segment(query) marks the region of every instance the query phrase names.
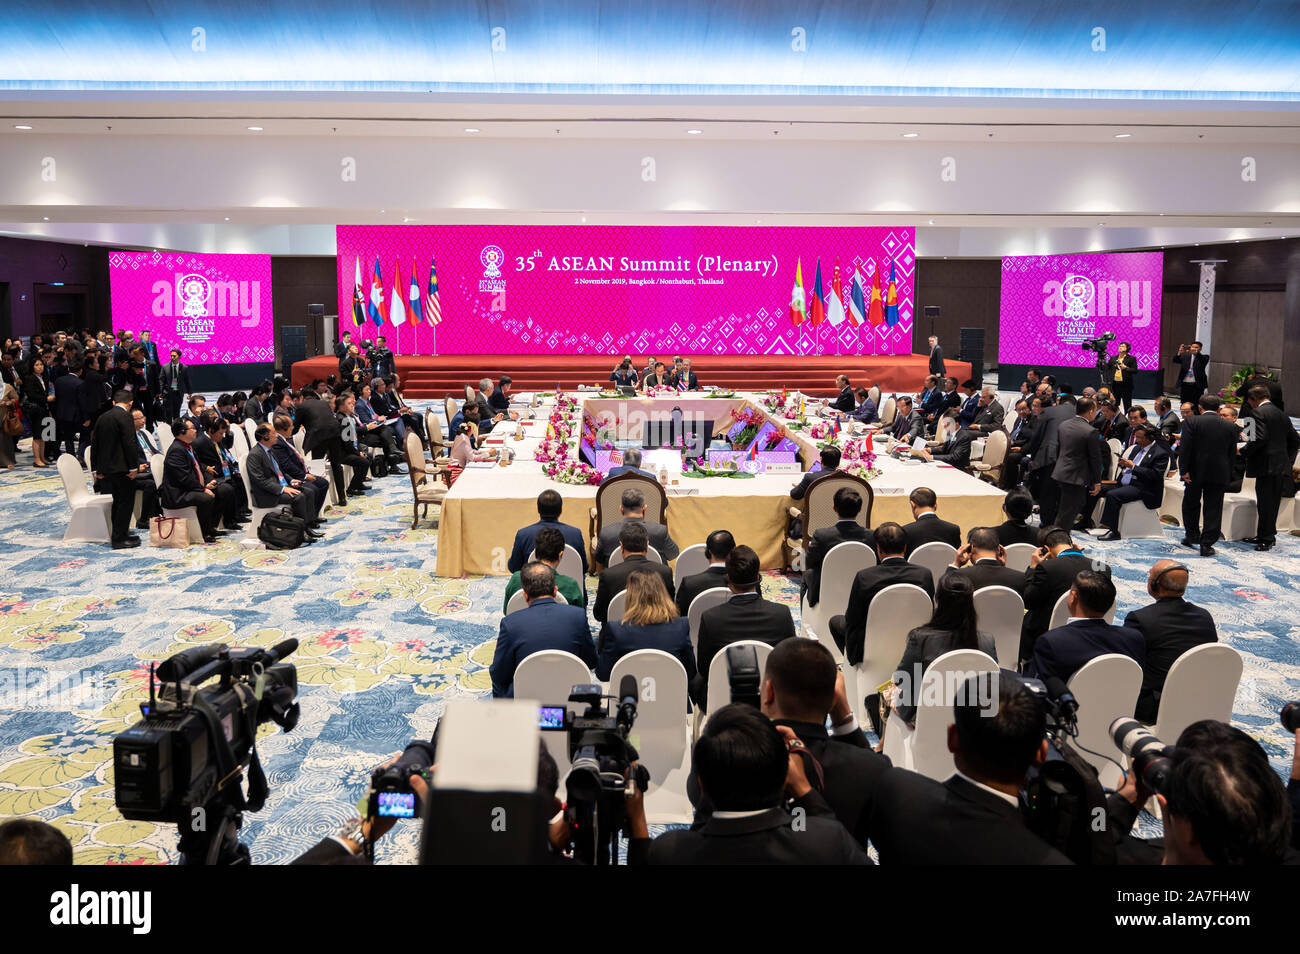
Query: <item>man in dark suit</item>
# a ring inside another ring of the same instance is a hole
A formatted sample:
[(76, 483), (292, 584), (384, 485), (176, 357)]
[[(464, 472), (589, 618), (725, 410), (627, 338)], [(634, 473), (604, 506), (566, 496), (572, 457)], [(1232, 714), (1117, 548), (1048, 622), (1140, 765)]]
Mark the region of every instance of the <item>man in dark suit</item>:
[(248, 502), (242, 479), (237, 472), (235, 463), (221, 445), (230, 425), (215, 410), (209, 409), (202, 416), (202, 429), (197, 432), (192, 447), (195, 456), (202, 467), (205, 478), (216, 481), (215, 492), (218, 512), (227, 528), (234, 529), (252, 515), (247, 508)]
[[(1044, 704), (1017, 678), (1004, 672), (972, 675), (954, 710), (954, 723), (947, 729), (947, 745), (954, 758), (955, 774), (944, 783), (895, 767), (883, 774), (875, 788), (870, 830), (882, 866), (923, 865), (1070, 864), (1068, 858), (1028, 829), (1017, 800), (1029, 766), (1043, 763), (1047, 756)], [(984, 700), (997, 696), (992, 716)]]
[(909, 445), (923, 434), (924, 423), (919, 412), (913, 410), (913, 403), (911, 398), (906, 396), (896, 398), (896, 408), (895, 419), (891, 426), (887, 429), (887, 433), (895, 440), (901, 443)]
[(55, 450), (65, 449), (67, 453), (75, 457), (77, 452), (77, 439), (84, 421), (89, 420), (85, 415), (84, 382), (79, 364), (73, 373), (65, 373), (53, 380), (56, 431)]
[(640, 449), (634, 447), (626, 449), (622, 453), (623, 464), (611, 469), (604, 479), (609, 479), (630, 472), (636, 473), (657, 481), (656, 475), (641, 468), (642, 458), (642, 453)]
[(937, 505), (937, 496), (933, 490), (927, 487), (918, 487), (908, 497), (914, 521), (903, 527), (906, 539), (906, 556), (910, 556), (915, 549), (925, 543), (937, 541), (944, 542), (958, 548), (962, 545), (961, 532), (959, 525), (940, 519), (936, 513)]
[(1103, 441), (1117, 440), (1123, 445), (1128, 443), (1129, 433), (1129, 424), (1126, 418), (1120, 415), (1118, 405), (1112, 401), (1101, 401), (1099, 405), (1099, 412), (1093, 420), (1093, 425), (1098, 431)]
[(986, 435), (994, 431), (1002, 429), (1006, 410), (997, 398), (996, 389), (991, 386), (985, 386), (978, 397), (977, 410), (969, 427), (982, 435)]
[(1044, 397), (1042, 410), (1038, 423), (1024, 452), (1029, 461), (1029, 472), (1026, 482), (1035, 495), (1040, 507), (1040, 515), (1043, 527), (1055, 524), (1060, 502), (1060, 489), (1051, 476), (1059, 454), (1059, 427), (1063, 421), (1074, 418), (1076, 410), (1072, 400), (1064, 400), (1055, 404), (1050, 403), (1050, 398)]
[(833, 547), (843, 542), (856, 541), (874, 549), (872, 532), (858, 524), (857, 519), (862, 507), (861, 493), (848, 487), (842, 487), (834, 493), (833, 504), (838, 520), (833, 526), (814, 531), (805, 559), (801, 597), (806, 596), (809, 606), (816, 606), (820, 597), (820, 574), (826, 556)]
[(773, 646), (796, 635), (793, 618), (787, 606), (763, 599), (758, 593), (760, 565), (757, 553), (751, 547), (740, 545), (733, 548), (726, 561), (726, 575), (727, 585), (732, 594), (728, 601), (710, 609), (701, 616), (697, 644), (697, 673), (691, 684), (691, 697), (707, 711), (707, 685), (709, 668), (715, 655), (731, 643), (743, 640), (759, 640)]
[(353, 343), (351, 331), (344, 331), (341, 337), (341, 340), (335, 343), (333, 351), (339, 363), (341, 371), (342, 363), (347, 356)]
[(581, 530), (560, 521), (563, 508), (563, 499), (557, 491), (549, 488), (538, 495), (537, 502), (538, 522), (519, 529), (516, 533), (507, 568), (511, 573), (520, 572), (533, 553), (537, 533), (547, 526), (561, 531), (566, 544), (573, 547), (578, 553), (582, 564), (583, 584), (588, 571), (587, 560), (587, 546)]
[(172, 349), (170, 353), (170, 362), (160, 368), (160, 388), (169, 424), (179, 416), (183, 400), (192, 390), (188, 368), (182, 361), (182, 355), (179, 349)]
[[(1241, 491), (1243, 485), (1246, 467), (1246, 461), (1243, 455), (1239, 453), (1233, 453), (1231, 461), (1231, 469), (1228, 483), (1225, 488), (1225, 493), (1237, 493)], [(1218, 415), (1237, 428), (1237, 442), (1243, 442), (1242, 429), (1244, 422), (1250, 418), (1243, 418), (1238, 407), (1225, 403), (1220, 404)]]
[(1145, 647), (1141, 634), (1131, 629), (1111, 624), (1104, 619), (1105, 614), (1115, 602), (1116, 590), (1109, 573), (1084, 570), (1077, 574), (1068, 594), (1069, 619), (1066, 624), (1046, 632), (1036, 640), (1032, 657), (1026, 669), (1026, 676), (1043, 680), (1055, 677), (1066, 682), (1089, 661), (1098, 656), (1115, 653), (1130, 656), (1141, 666), (1145, 659)]
[[(645, 527), (649, 545), (655, 547), (665, 564), (677, 558), (679, 551), (678, 545), (671, 539), (664, 524), (647, 522), (645, 518), (646, 512), (645, 494), (641, 489), (631, 488), (623, 491), (620, 502), (622, 520), (602, 527), (597, 539), (597, 544), (594, 556), (595, 563), (601, 566), (607, 565), (611, 553), (620, 542), (622, 529), (625, 524), (635, 522)], [(671, 593), (674, 587), (670, 581), (668, 588)]]
[(670, 385), (670, 376), (663, 361), (656, 361), (654, 365), (653, 372), (645, 375), (641, 380), (642, 390), (656, 388), (666, 387)]
[(683, 578), (678, 586), (675, 599), (681, 616), (686, 618), (691, 603), (697, 596), (707, 590), (726, 586), (725, 565), (726, 559), (736, 544), (732, 534), (725, 530), (718, 530), (709, 534), (705, 543), (705, 554), (709, 562), (708, 568), (696, 574)]
[[(1015, 414), (1008, 428), (1008, 447), (1004, 461), (1000, 488), (1009, 490), (1021, 483), (1021, 471), (1025, 454), (1025, 448), (1032, 438), (1033, 433), (1039, 422), (1039, 418), (1033, 411), (1035, 406), (1030, 400), (1020, 399), (1015, 406)], [(1041, 404), (1037, 404), (1038, 408), (1041, 414)]]
[(183, 418), (173, 423), (172, 428), (175, 439), (165, 454), (160, 496), (163, 507), (169, 509), (195, 507), (204, 543), (215, 543), (221, 531), (216, 531), (217, 504), (215, 479), (205, 477), (191, 445), (198, 434), (193, 423)]
[(854, 399), (854, 393), (847, 375), (841, 374), (836, 377), (835, 383), (838, 390), (838, 394), (834, 401), (828, 402), (828, 408), (846, 414), (854, 410), (856, 403)]
[(588, 627), (585, 611), (582, 607), (560, 604), (555, 599), (555, 573), (548, 565), (534, 562), (525, 566), (521, 572), (521, 584), (528, 605), (526, 609), (504, 616), (501, 621), (494, 655), (490, 670), (493, 698), (514, 698), (513, 682), (518, 666), (528, 655), (545, 650), (558, 650), (574, 654), (592, 669), (597, 664), (597, 655)]
[(868, 389), (859, 387), (853, 392), (857, 403), (856, 407), (847, 415), (848, 420), (863, 424), (872, 424), (877, 422), (879, 418), (878, 406), (871, 398)]
[(925, 386), (919, 397), (918, 410), (926, 422), (933, 421), (943, 409), (944, 397), (943, 377), (931, 373), (926, 379)]
[[(725, 705), (710, 717), (694, 749), (692, 762), (701, 788), (714, 807), (707, 821), (696, 828), (667, 831), (651, 842), (640, 790), (628, 799), (627, 810), (629, 829), (628, 863), (659, 865), (718, 864), (871, 864), (870, 859), (807, 778), (801, 742), (790, 727), (779, 727), (751, 705)], [(785, 808), (785, 797), (793, 799), (794, 815)]]
[(1024, 593), (1026, 613), (1022, 626), (1020, 657), (1022, 661), (1031, 658), (1035, 640), (1048, 629), (1055, 605), (1060, 596), (1070, 590), (1079, 571), (1096, 569), (1109, 576), (1110, 570), (1103, 562), (1093, 561), (1076, 548), (1068, 531), (1053, 526), (1044, 533), (1042, 547), (1032, 555), (1030, 568), (1026, 571)]
[(326, 521), (320, 515), (328, 499), (329, 485), (326, 477), (312, 474), (305, 459), (292, 440), (293, 422), (287, 415), (276, 414), (270, 422), (276, 433), (276, 440), (271, 446), (272, 455), (292, 485), (307, 492), (313, 502), (310, 510), (312, 514), (311, 525), (316, 526)]
[(1101, 496), (1104, 501), (1102, 514), (1099, 523), (1108, 530), (1101, 540), (1112, 541), (1122, 539), (1118, 531), (1120, 509), (1124, 504), (1140, 500), (1149, 511), (1158, 508), (1163, 500), (1165, 475), (1169, 467), (1169, 453), (1158, 440), (1158, 430), (1148, 425), (1136, 430), (1133, 457), (1120, 457), (1117, 462), (1118, 476), (1115, 484), (1107, 486)]
[(263, 404), (264, 400), (270, 393), (270, 387), (265, 383), (260, 383), (253, 388), (249, 397), (246, 401), (242, 410), (244, 419), (262, 423), (266, 422), (266, 415)]
[(1134, 717), (1149, 724), (1156, 722), (1161, 693), (1170, 668), (1181, 655), (1197, 646), (1218, 641), (1215, 623), (1208, 611), (1187, 601), (1184, 596), (1189, 580), (1189, 570), (1174, 560), (1160, 560), (1149, 570), (1147, 591), (1156, 601), (1143, 608), (1129, 612), (1124, 621), (1124, 627), (1136, 630), (1144, 639), (1143, 679)]
[[(341, 426), (331, 407), (312, 388), (305, 388), (295, 416), (295, 424), (305, 429), (303, 451), (316, 459), (328, 458), (335, 487), (339, 489), (339, 506), (346, 506), (346, 495), (360, 496), (365, 493), (365, 480), (369, 472), (369, 462), (354, 449), (345, 447), (341, 439)], [(344, 464), (353, 468), (352, 482), (345, 488)]]
[(376, 337), (375, 341), (367, 350), (367, 358), (370, 363), (372, 375), (376, 377), (386, 377), (396, 373), (395, 356), (387, 345), (385, 336), (381, 335)]
[(992, 528), (980, 527), (971, 529), (967, 536), (967, 543), (959, 549), (952, 566), (956, 568), (955, 572), (970, 579), (974, 590), (989, 586), (1005, 586), (1024, 596), (1025, 574), (1005, 566), (1005, 550), (999, 540), (997, 531)]
[(495, 413), (508, 413), (510, 409), (510, 392), (514, 381), (509, 375), (503, 375), (498, 379), (498, 383), (488, 399), (489, 407)]
[(132, 478), (136, 492), (141, 495), (141, 508), (135, 527), (142, 530), (148, 530), (150, 519), (161, 514), (158, 486), (153, 481), (150, 464), (152, 457), (161, 455), (161, 449), (151, 433), (146, 428), (147, 421), (142, 411), (132, 410), (132, 417), (135, 435), (140, 452), (140, 464)]
[(1078, 399), (1075, 417), (1060, 424), (1058, 435), (1059, 453), (1050, 477), (1059, 487), (1060, 500), (1055, 522), (1066, 529), (1072, 528), (1089, 494), (1099, 494), (1102, 472), (1100, 439), (1091, 424), (1096, 412), (1095, 405), (1091, 398)]
[(828, 625), (832, 636), (851, 666), (863, 660), (867, 621), (870, 603), (879, 592), (888, 586), (901, 583), (914, 584), (924, 589), (930, 597), (934, 597), (934, 581), (929, 568), (909, 563), (904, 558), (906, 539), (904, 528), (893, 522), (886, 522), (876, 528), (873, 535), (879, 561), (877, 565), (860, 570), (854, 578), (845, 615), (832, 616)]
[(1208, 386), (1208, 378), (1206, 372), (1208, 364), (1208, 354), (1203, 353), (1203, 344), (1195, 340), (1191, 345), (1181, 344), (1171, 363), (1178, 367), (1177, 379), (1179, 383), (1181, 401), (1195, 404)]
[(976, 434), (971, 428), (962, 426), (958, 419), (958, 412), (949, 410), (941, 417), (935, 438), (943, 443), (933, 452), (928, 448), (914, 449), (913, 454), (927, 461), (948, 464), (956, 468), (964, 470), (968, 467), (973, 443)]
[(1267, 551), (1273, 548), (1276, 536), (1276, 521), (1285, 480), (1289, 477), (1300, 443), (1300, 439), (1287, 416), (1271, 402), (1267, 388), (1261, 385), (1248, 391), (1248, 401), (1252, 409), (1246, 444), (1242, 452), (1247, 462), (1246, 477), (1255, 477), (1258, 515), (1256, 534), (1243, 542), (1254, 543), (1256, 551)]
[(1203, 412), (1185, 423), (1180, 438), (1179, 471), (1185, 484), (1182, 511), (1184, 532), (1183, 545), (1199, 547), (1202, 556), (1212, 556), (1215, 552), (1213, 546), (1220, 538), (1223, 501), (1227, 486), (1232, 481), (1234, 464), (1244, 459), (1237, 452), (1237, 444), (1242, 438), (1242, 431), (1234, 422), (1219, 414), (1223, 402), (1218, 396), (1202, 395), (1199, 402)]
[(684, 358), (681, 367), (676, 373), (672, 386), (681, 391), (691, 391), (698, 390), (700, 386), (696, 375), (691, 369), (691, 360), (688, 358)]
[(928, 366), (928, 370), (930, 374), (942, 377), (946, 376), (946, 367), (943, 356), (938, 337), (931, 335), (928, 340), (930, 351)]
[(143, 460), (135, 437), (131, 414), (132, 394), (128, 391), (119, 391), (114, 394), (112, 407), (95, 421), (91, 449), (91, 469), (95, 478), (113, 498), (110, 521), (111, 529), (110, 539), (113, 550), (139, 546), (139, 539), (129, 531), (135, 492), (134, 475), (138, 474)]
[[(627, 520), (620, 524), (619, 544), (623, 555), (622, 562), (612, 567), (607, 567), (601, 572), (593, 607), (593, 615), (597, 622), (605, 623), (610, 602), (616, 595), (626, 589), (627, 579), (635, 569), (652, 569), (659, 573), (664, 582), (666, 591), (672, 593), (674, 584), (672, 572), (666, 564), (651, 562), (647, 556), (648, 535), (646, 523), (636, 520)], [(602, 644), (604, 630), (602, 626)]]
[(356, 400), (355, 412), (361, 426), (356, 437), (361, 444), (381, 450), (387, 459), (390, 472), (405, 474), (402, 464), (405, 458), (403, 451), (398, 446), (395, 432), (392, 427), (382, 421), (370, 402), (371, 386), (367, 383), (362, 385), (361, 391)]
[[(813, 483), (837, 471), (841, 462), (841, 451), (839, 447), (829, 444), (818, 452), (821, 466), (819, 470), (809, 470), (802, 475), (800, 481), (790, 490), (790, 497), (795, 500), (802, 500)], [(788, 533), (793, 538), (801, 538), (803, 534), (802, 523), (799, 519), (792, 519)]]
[(1263, 386), (1268, 389), (1270, 401), (1285, 413), (1285, 406), (1281, 386), (1277, 380), (1269, 375), (1257, 373), (1246, 379), (1243, 383), (1234, 393), (1236, 397), (1243, 399), (1243, 405), (1242, 416), (1249, 416), (1250, 406), (1246, 399), (1250, 388), (1257, 386)]
[(269, 424), (259, 424), (255, 433), (258, 446), (253, 448), (244, 461), (252, 494), (252, 503), (259, 508), (287, 506), (308, 525), (306, 535), (308, 540), (318, 539), (324, 536), (311, 528), (315, 520), (313, 496), (301, 487), (301, 481), (293, 481), (283, 472), (271, 451), (279, 437)]

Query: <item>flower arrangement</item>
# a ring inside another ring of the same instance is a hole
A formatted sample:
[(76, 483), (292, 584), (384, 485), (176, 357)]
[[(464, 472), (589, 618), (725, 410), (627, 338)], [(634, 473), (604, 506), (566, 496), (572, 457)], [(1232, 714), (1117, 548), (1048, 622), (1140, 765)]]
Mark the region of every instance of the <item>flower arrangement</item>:
[(732, 449), (745, 450), (756, 436), (759, 430), (766, 421), (765, 415), (757, 408), (747, 405), (742, 408), (733, 409), (730, 413), (731, 419), (742, 428), (730, 437)]
[(561, 462), (569, 459), (570, 445), (562, 440), (554, 440), (546, 439), (539, 444), (534, 453), (534, 460), (538, 462)]
[(654, 397), (667, 394), (672, 394), (677, 393), (675, 388), (665, 385), (647, 387), (644, 392), (644, 397)]
[(832, 438), (833, 430), (832, 423), (825, 421), (816, 421), (809, 426), (808, 431), (808, 436), (815, 440), (826, 441), (830, 444), (835, 442), (828, 439)]
[(783, 426), (778, 426), (774, 431), (770, 432), (766, 436), (764, 445), (760, 450), (771, 450), (781, 442), (789, 437), (787, 429)]
[(868, 479), (880, 476), (882, 472), (880, 468), (876, 467), (876, 458), (870, 438), (862, 438), (847, 441), (842, 450), (842, 464), (841, 469), (848, 473)]
[(578, 401), (561, 390), (556, 395), (555, 403), (557, 412), (564, 411), (570, 411), (576, 409)]
[(543, 465), (543, 472), (552, 479), (562, 483), (581, 485), (597, 485), (601, 483), (602, 477), (599, 471), (580, 461), (557, 461)]

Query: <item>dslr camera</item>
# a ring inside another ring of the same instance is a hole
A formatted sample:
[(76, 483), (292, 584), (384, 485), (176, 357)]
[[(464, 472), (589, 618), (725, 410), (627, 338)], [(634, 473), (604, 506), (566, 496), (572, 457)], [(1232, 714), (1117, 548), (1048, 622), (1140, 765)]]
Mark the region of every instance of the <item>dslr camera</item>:
[(626, 828), (625, 799), (632, 794), (634, 786), (646, 792), (650, 778), (647, 767), (639, 765), (629, 773), (630, 765), (640, 757), (627, 738), (637, 716), (638, 680), (632, 675), (623, 676), (617, 696), (604, 694), (600, 684), (579, 684), (572, 687), (568, 701), (583, 706), (583, 715), (573, 714), (566, 705), (545, 705), (539, 711), (539, 727), (545, 731), (565, 732), (571, 768), (566, 780), (567, 804), (565, 814), (577, 858), (589, 864), (614, 864), (617, 857), (617, 835)]
[[(259, 811), (269, 791), (255, 748), (257, 728), (272, 720), (287, 733), (298, 724), (296, 667), (281, 661), (298, 647), (297, 639), (288, 639), (270, 648), (230, 649), (226, 644), (211, 644), (178, 653), (157, 666), (156, 677), (162, 688), (158, 692), (151, 666), (149, 702), (140, 704), (142, 720), (114, 738), (115, 804), (125, 819), (178, 824), (182, 864), (248, 864), (249, 852), (235, 837), (245, 811)], [(241, 785), (247, 770), (249, 783), (247, 797)], [(215, 677), (217, 684), (200, 687)]]
[(413, 776), (420, 775), (427, 782), (431, 780), (429, 770), (434, 760), (434, 748), (430, 742), (417, 740), (410, 743), (394, 764), (377, 768), (372, 772), (368, 817), (412, 818), (423, 816), (423, 806), (411, 783)]

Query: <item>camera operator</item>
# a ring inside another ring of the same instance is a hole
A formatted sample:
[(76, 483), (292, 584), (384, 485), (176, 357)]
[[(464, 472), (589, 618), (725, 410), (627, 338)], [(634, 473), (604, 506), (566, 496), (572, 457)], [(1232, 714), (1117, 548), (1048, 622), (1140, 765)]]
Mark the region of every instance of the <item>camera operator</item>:
[[(1292, 824), (1287, 796), (1262, 747), (1239, 729), (1217, 721), (1203, 719), (1184, 730), (1172, 750), (1165, 749), (1146, 762), (1135, 754), (1133, 767), (1120, 789), (1109, 797), (1106, 809), (1120, 864), (1251, 865), (1296, 863), (1296, 852), (1289, 848)], [(1142, 840), (1128, 834), (1141, 808), (1153, 794), (1148, 785), (1158, 780), (1156, 796), (1163, 815), (1164, 839)]]
[(1300, 852), (1300, 703), (1292, 702), (1285, 707), (1282, 714), (1284, 726), (1295, 735), (1296, 742), (1293, 752), (1293, 759), (1290, 777), (1287, 784), (1287, 790), (1292, 810), (1292, 849)]
[[(871, 864), (870, 860), (810, 782), (805, 767), (805, 746), (789, 726), (775, 726), (765, 715), (747, 704), (730, 704), (712, 713), (694, 749), (694, 764), (703, 794), (715, 805), (711, 817), (697, 830), (670, 830), (651, 842), (646, 821), (643, 792), (634, 787), (626, 803), (630, 832), (627, 863), (659, 865), (698, 864)], [(792, 797), (792, 812), (785, 809), (785, 796)]]
[(955, 773), (944, 783), (896, 766), (881, 775), (875, 794), (870, 829), (882, 865), (1027, 864), (1071, 864), (1068, 858), (1027, 828), (1018, 797), (1030, 766), (1041, 764), (1048, 754), (1046, 710), (1042, 701), (1014, 674), (1004, 670), (1000, 673), (980, 673), (969, 677), (956, 699), (953, 722), (947, 728), (947, 745), (954, 758)]

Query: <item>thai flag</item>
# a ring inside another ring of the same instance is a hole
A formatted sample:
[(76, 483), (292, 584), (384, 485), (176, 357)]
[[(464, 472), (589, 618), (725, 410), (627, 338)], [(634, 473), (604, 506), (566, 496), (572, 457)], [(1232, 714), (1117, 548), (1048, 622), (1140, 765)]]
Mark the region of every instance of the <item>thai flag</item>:
[(370, 297), (368, 308), (369, 317), (376, 326), (384, 325), (383, 308), (383, 292), (379, 259), (376, 257), (374, 272), (372, 278)]

